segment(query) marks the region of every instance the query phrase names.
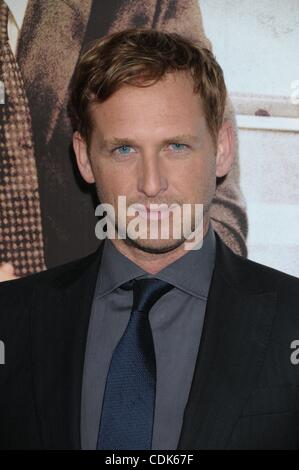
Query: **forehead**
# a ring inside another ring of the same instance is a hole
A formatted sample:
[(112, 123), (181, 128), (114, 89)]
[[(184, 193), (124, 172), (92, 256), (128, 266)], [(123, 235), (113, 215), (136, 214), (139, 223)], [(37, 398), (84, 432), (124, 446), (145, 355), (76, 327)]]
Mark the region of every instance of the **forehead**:
[(193, 81), (190, 75), (184, 72), (176, 72), (167, 75), (153, 85), (142, 87), (128, 85), (124, 85), (103, 103), (92, 103), (90, 110), (93, 129), (100, 133), (115, 133), (121, 130), (125, 133), (139, 132), (143, 131), (145, 133), (172, 128), (174, 132), (188, 133), (191, 128), (196, 128), (203, 124), (204, 116), (201, 99), (199, 95), (194, 93), (193, 87), (194, 87)]

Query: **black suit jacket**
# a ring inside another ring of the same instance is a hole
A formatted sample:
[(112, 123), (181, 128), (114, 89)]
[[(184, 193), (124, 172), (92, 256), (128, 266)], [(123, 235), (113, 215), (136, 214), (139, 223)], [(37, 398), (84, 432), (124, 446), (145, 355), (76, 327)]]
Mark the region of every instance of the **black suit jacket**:
[[(210, 288), (203, 332), (190, 393), (185, 411), (178, 449), (299, 449), (299, 366), (291, 361), (291, 343), (299, 337), (299, 279), (248, 260), (233, 253), (216, 234), (217, 243), (215, 268)], [(96, 252), (82, 259), (21, 279), (0, 284), (0, 339), (5, 343), (5, 365), (0, 365), (0, 449), (80, 449), (80, 414), (82, 375), (87, 332), (94, 288), (102, 254), (103, 242)]]

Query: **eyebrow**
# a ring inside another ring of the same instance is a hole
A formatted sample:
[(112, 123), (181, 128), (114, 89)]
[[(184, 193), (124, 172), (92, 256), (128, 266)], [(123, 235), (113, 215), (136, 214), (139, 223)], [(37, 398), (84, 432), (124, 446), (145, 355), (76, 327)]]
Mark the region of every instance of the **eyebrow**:
[[(191, 143), (195, 143), (200, 141), (199, 136), (187, 134), (181, 134), (183, 135), (178, 135), (167, 138), (162, 140), (162, 145), (169, 143), (179, 142), (182, 143), (186, 141)], [(107, 148), (108, 147), (112, 146), (125, 145), (133, 145), (138, 146), (137, 142), (133, 139), (127, 138), (112, 137), (111, 139), (104, 139), (102, 145)]]

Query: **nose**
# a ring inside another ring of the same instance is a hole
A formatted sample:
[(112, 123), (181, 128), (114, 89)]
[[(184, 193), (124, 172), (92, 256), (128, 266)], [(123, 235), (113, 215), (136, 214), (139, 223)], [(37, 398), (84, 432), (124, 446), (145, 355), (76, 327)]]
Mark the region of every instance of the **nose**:
[(144, 154), (142, 159), (140, 159), (140, 165), (138, 179), (138, 190), (144, 193), (148, 197), (154, 197), (167, 189), (168, 185), (166, 176), (161, 164), (161, 160), (158, 154), (148, 153), (149, 154)]

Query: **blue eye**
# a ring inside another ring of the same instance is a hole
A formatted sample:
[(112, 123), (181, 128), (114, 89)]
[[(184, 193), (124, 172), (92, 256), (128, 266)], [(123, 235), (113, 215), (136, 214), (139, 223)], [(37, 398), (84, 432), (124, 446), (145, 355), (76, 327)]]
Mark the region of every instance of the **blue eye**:
[(133, 150), (131, 146), (127, 145), (123, 145), (113, 150), (122, 155), (126, 155), (131, 153), (130, 150)]
[(186, 149), (187, 147), (187, 145), (185, 144), (177, 143), (173, 143), (169, 145), (174, 147), (172, 148), (176, 151), (181, 151)]

